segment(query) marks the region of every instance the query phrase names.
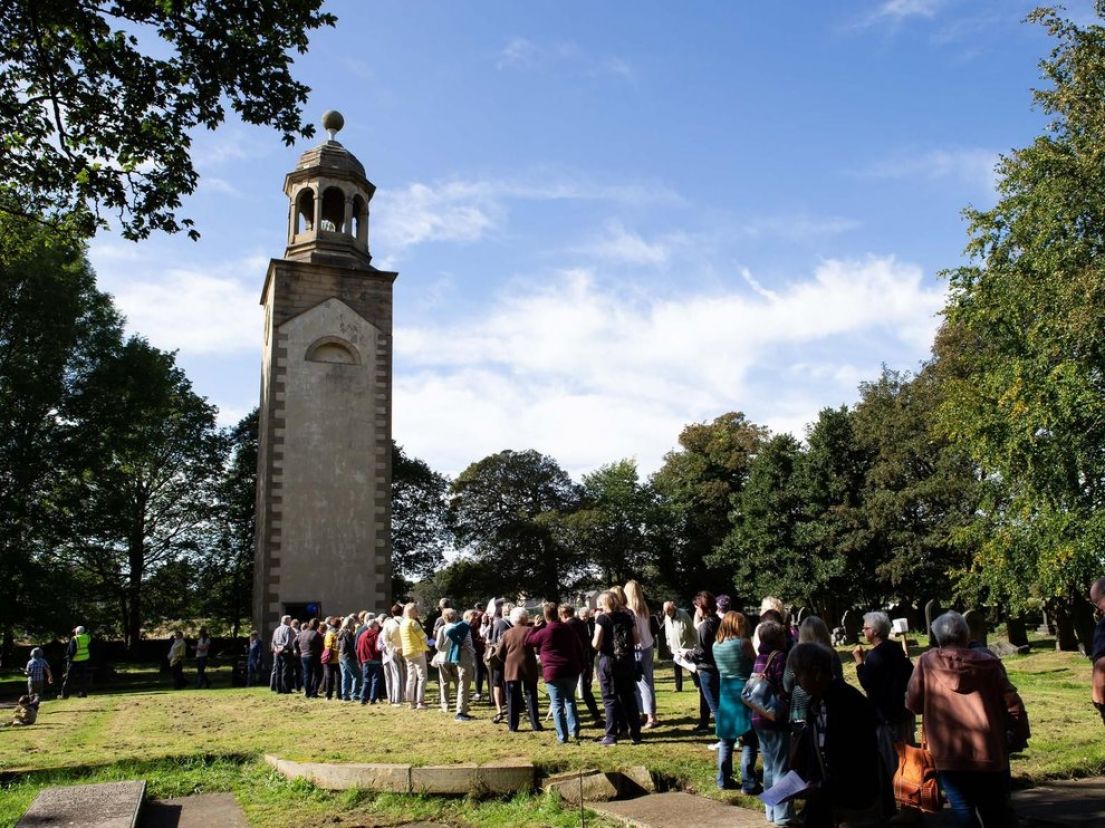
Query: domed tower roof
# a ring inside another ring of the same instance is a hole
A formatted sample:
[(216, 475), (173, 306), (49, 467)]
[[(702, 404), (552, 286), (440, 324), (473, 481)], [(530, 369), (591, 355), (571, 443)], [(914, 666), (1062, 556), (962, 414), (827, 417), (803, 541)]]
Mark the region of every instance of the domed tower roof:
[(371, 260), (368, 242), (369, 203), (377, 188), (366, 178), (364, 165), (334, 137), (344, 124), (344, 118), (337, 111), (329, 111), (323, 115), (323, 124), (330, 136), (326, 141), (304, 152), (300, 157), (295, 169), (285, 177), (284, 190), (290, 201), (288, 243), (285, 253), (285, 259), (349, 265), (367, 265)]

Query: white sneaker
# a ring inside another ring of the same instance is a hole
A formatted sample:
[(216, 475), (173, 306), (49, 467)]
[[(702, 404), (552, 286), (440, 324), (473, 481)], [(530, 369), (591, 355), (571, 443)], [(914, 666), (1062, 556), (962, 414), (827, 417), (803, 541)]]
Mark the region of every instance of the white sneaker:
[(708, 748), (709, 750), (714, 751), (719, 750), (721, 746), (721, 741), (718, 741), (709, 745)]

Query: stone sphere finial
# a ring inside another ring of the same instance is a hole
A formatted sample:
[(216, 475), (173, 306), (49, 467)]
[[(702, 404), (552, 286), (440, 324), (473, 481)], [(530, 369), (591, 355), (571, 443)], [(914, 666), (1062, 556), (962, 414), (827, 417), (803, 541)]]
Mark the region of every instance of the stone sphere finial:
[(336, 110), (327, 110), (322, 117), (322, 125), (327, 132), (330, 140), (335, 140), (336, 133), (344, 127), (344, 118), (340, 112)]

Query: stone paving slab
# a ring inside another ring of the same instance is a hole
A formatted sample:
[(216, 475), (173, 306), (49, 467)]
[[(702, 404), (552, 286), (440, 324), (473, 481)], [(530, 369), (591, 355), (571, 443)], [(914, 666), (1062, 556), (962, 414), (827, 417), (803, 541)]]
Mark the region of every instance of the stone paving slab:
[(1025, 824), (1037, 826), (1105, 825), (1105, 778), (1055, 781), (1038, 787), (1016, 792), (1013, 797), (1015, 810)]
[(652, 794), (629, 800), (586, 804), (589, 809), (618, 820), (633, 828), (686, 828), (691, 825), (697, 828), (762, 828), (765, 824), (763, 812), (746, 809), (687, 793), (677, 792)]
[(154, 800), (146, 804), (138, 824), (140, 828), (249, 828), (245, 814), (231, 793), (202, 794), (164, 800)]
[(48, 788), (42, 790), (17, 824), (15, 828), (135, 828), (145, 792), (146, 783), (141, 780)]

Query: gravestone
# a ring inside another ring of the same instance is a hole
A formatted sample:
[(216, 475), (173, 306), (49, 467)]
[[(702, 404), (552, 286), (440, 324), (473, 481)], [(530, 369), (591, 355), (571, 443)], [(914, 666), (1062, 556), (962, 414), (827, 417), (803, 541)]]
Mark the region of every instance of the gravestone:
[(812, 615), (811, 611), (806, 607), (800, 607), (795, 616), (795, 621), (796, 625), (800, 625), (806, 618)]
[(929, 647), (935, 647), (938, 645), (932, 632), (932, 622), (943, 613), (939, 603), (934, 599), (930, 599), (925, 605), (925, 623), (926, 633), (929, 639)]
[(1007, 636), (1010, 644), (1016, 647), (1028, 646), (1028, 642), (1026, 626), (1023, 618), (1019, 617), (1008, 617), (1006, 622), (1007, 626)]
[(862, 630), (862, 616), (857, 610), (849, 610), (845, 612), (840, 625), (844, 628), (847, 644), (856, 644)]
[(834, 647), (840, 647), (844, 646), (848, 643), (845, 628), (843, 627), (835, 627), (831, 632), (831, 642)]
[(47, 788), (40, 791), (15, 828), (43, 828), (73, 826), (84, 828), (132, 828), (136, 825), (139, 811), (144, 797), (146, 783), (141, 780)]
[(977, 609), (971, 609), (965, 613), (964, 618), (968, 627), (971, 642), (976, 642), (984, 647), (987, 645), (987, 622), (985, 613)]

